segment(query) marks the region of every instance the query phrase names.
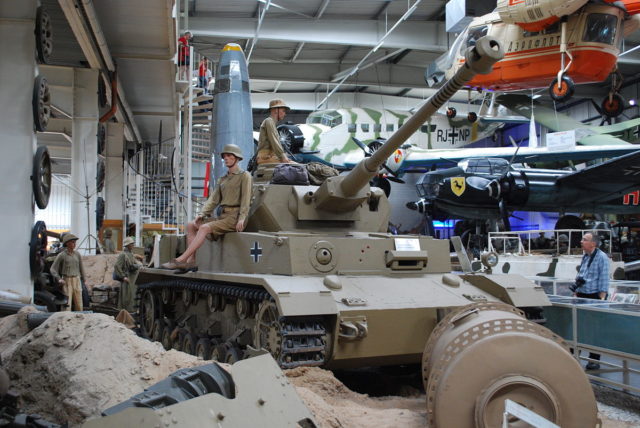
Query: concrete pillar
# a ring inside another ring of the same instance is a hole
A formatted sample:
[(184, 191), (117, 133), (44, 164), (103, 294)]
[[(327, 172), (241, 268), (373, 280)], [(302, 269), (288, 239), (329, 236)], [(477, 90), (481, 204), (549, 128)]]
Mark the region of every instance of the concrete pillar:
[(0, 75), (0, 128), (1, 132), (0, 155), (0, 168), (3, 178), (0, 188), (0, 220), (5, 251), (0, 259), (0, 271), (2, 275), (0, 291), (11, 291), (26, 299), (32, 300), (33, 288), (30, 277), (29, 258), (29, 242), (34, 219), (34, 202), (30, 178), (36, 141), (33, 125), (32, 96), (36, 72), (34, 28), (37, 3), (33, 0), (0, 2)]
[(104, 195), (105, 201), (105, 219), (114, 220), (124, 220), (124, 214), (123, 204), (124, 196), (123, 158), (124, 142), (124, 125), (120, 123), (107, 122), (107, 133), (105, 153), (106, 170)]
[(82, 196), (78, 195), (73, 199), (71, 209), (71, 230), (79, 239), (78, 251), (82, 254), (94, 254), (97, 246), (96, 217), (96, 186), (97, 164), (98, 160), (97, 147), (98, 106), (97, 93), (98, 71), (90, 69), (74, 69), (72, 140), (71, 182), (73, 187), (79, 191)]

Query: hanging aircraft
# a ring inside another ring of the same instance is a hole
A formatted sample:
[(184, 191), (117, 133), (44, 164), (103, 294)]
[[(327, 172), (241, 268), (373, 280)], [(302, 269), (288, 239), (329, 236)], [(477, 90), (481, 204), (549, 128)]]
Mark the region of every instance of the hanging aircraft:
[(545, 106), (536, 100), (532, 101), (529, 96), (520, 94), (503, 94), (496, 97), (496, 102), (517, 114), (530, 119), (534, 117), (536, 122), (555, 132), (576, 130), (577, 144), (586, 145), (618, 145), (628, 143), (636, 143), (640, 139), (638, 134), (640, 125), (640, 117), (611, 125), (601, 126), (588, 125)]
[[(623, 38), (640, 28), (639, 4), (638, 0), (591, 2), (587, 0), (549, 0), (544, 2), (516, 0), (498, 0), (496, 11), (474, 19), (456, 39), (450, 49), (427, 68), (424, 78), (430, 86), (436, 86), (452, 76), (464, 63), (463, 52), (484, 35), (491, 35), (501, 42), (506, 51), (505, 57), (495, 65), (491, 73), (477, 76), (468, 84), (468, 88), (506, 92), (549, 87), (550, 96), (557, 101), (565, 101), (573, 95), (575, 84), (602, 82), (616, 69), (616, 64)], [(602, 112), (609, 116), (618, 116), (624, 108), (624, 99), (613, 90), (602, 102)]]
[[(366, 144), (371, 150), (375, 150), (405, 122), (411, 115), (410, 111), (364, 108), (340, 108), (336, 109), (315, 111), (308, 116), (305, 124), (285, 124), (278, 127), (283, 147), (289, 151), (297, 162), (321, 162), (340, 168), (348, 169), (356, 165), (363, 157), (364, 153), (354, 139)], [(503, 110), (488, 117), (474, 113), (463, 117), (455, 117), (455, 110), (451, 109), (445, 114), (436, 114), (409, 138), (405, 146), (427, 149), (460, 148), (493, 134), (499, 126), (508, 121), (527, 122), (523, 117), (508, 117)]]
[(471, 219), (502, 219), (506, 230), (510, 230), (509, 219), (511, 211), (612, 213), (620, 214), (640, 213), (640, 206), (632, 204), (628, 195), (638, 189), (640, 181), (640, 149), (579, 171), (556, 170), (516, 167), (506, 159), (482, 158), (463, 160), (456, 167), (424, 173), (416, 185), (421, 200), (407, 204), (408, 208), (424, 212), (428, 217), (436, 218), (445, 213), (448, 217)]

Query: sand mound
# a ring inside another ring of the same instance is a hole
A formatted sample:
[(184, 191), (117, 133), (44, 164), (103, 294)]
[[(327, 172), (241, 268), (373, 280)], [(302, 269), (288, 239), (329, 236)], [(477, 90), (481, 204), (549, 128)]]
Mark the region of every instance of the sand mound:
[[(182, 352), (164, 350), (159, 344), (140, 338), (110, 317), (100, 314), (86, 314), (67, 312), (53, 314), (45, 323), (29, 333), (26, 324), (26, 314), (35, 309), (26, 307), (20, 313), (0, 319), (0, 350), (3, 364), (11, 378), (11, 387), (23, 396), (23, 411), (40, 414), (51, 422), (78, 424), (89, 418), (99, 416), (102, 410), (126, 400), (166, 377), (176, 369), (209, 363)], [(425, 396), (401, 397), (390, 396), (374, 398), (350, 390), (329, 371), (318, 368), (297, 368), (285, 371), (289, 380), (296, 388), (301, 398), (314, 415), (317, 423), (324, 428), (386, 426), (421, 427), (426, 425)], [(603, 427), (612, 428), (638, 426), (631, 422), (613, 421), (603, 416)]]
[(290, 381), (296, 388), (300, 396), (316, 418), (321, 427), (359, 427), (382, 426), (425, 427), (426, 421), (425, 395), (411, 398), (387, 396), (389, 397), (372, 398), (349, 390), (345, 385), (335, 378), (332, 372), (318, 368), (300, 367), (285, 372)]
[(85, 281), (87, 288), (91, 291), (94, 286), (104, 284), (111, 286), (119, 287), (119, 282), (112, 279), (113, 268), (118, 256), (117, 254), (102, 254), (98, 255), (84, 256), (82, 258), (86, 276)]
[[(12, 388), (22, 394), (24, 410), (29, 413), (38, 413), (50, 421), (61, 423), (67, 420), (75, 425), (90, 417), (99, 416), (101, 411), (129, 398), (164, 378), (177, 369), (204, 364), (195, 357), (178, 351), (165, 351), (159, 343), (154, 343), (140, 338), (110, 317), (100, 314), (86, 314), (62, 312), (54, 314), (42, 325), (21, 337), (11, 345), (2, 347), (2, 361), (11, 378)], [(0, 332), (13, 326), (14, 339), (24, 332), (19, 314), (4, 318), (0, 324)]]

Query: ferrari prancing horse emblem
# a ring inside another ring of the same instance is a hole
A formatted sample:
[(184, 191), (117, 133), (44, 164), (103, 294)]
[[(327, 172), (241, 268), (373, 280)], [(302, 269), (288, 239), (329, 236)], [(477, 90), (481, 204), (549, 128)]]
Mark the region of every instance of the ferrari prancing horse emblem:
[(453, 193), (457, 196), (461, 196), (464, 193), (465, 189), (465, 177), (452, 177), (450, 182), (451, 184), (451, 189)]

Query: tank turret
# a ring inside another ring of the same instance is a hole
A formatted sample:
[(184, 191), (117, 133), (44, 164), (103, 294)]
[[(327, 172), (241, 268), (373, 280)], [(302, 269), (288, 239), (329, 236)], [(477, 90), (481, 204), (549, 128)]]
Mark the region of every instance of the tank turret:
[(435, 94), (412, 116), (377, 150), (369, 157), (365, 158), (346, 175), (329, 178), (320, 187), (310, 186), (271, 186), (267, 184), (271, 166), (261, 167), (256, 174), (256, 199), (252, 205), (247, 231), (278, 231), (343, 230), (377, 232), (387, 231), (390, 209), (382, 190), (369, 187), (370, 180), (379, 173), (379, 169), (387, 159), (468, 81), (479, 73), (485, 74), (490, 72), (492, 65), (503, 57), (504, 53), (497, 40), (487, 37), (482, 37), (473, 48), (467, 49), (465, 66)]
[[(551, 305), (542, 288), (519, 275), (493, 275), (481, 273), (452, 274), (448, 241), (415, 235), (394, 236), (386, 233), (390, 207), (382, 190), (368, 185), (384, 161), (441, 106), (476, 73), (489, 72), (492, 64), (502, 58), (502, 50), (495, 40), (484, 38), (466, 53), (466, 65), (370, 157), (364, 159), (347, 175), (329, 178), (320, 187), (269, 184), (273, 166), (261, 165), (254, 175), (253, 198), (246, 229), (201, 246), (197, 254), (198, 272), (176, 273), (158, 269), (141, 269), (138, 291), (141, 332), (166, 346), (201, 356), (229, 362), (255, 354), (266, 349), (282, 367), (317, 366), (333, 368), (422, 363), (425, 389), (428, 393), (427, 416), (431, 427), (500, 427), (507, 397), (563, 427), (595, 426), (597, 409), (587, 377), (561, 338), (537, 324), (542, 320), (539, 307)], [(177, 236), (161, 240), (159, 263), (176, 256)]]

